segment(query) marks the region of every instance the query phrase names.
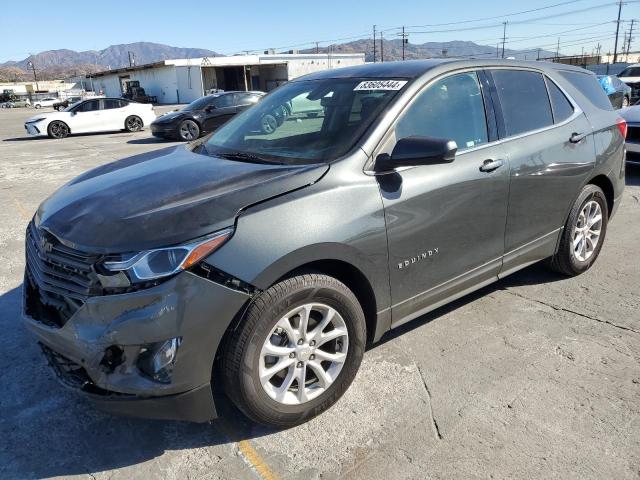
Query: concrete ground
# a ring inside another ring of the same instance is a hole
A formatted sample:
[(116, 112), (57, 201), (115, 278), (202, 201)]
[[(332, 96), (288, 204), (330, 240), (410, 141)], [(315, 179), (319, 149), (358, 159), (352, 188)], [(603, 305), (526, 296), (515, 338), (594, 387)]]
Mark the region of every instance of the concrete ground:
[(34, 111), (16, 110), (0, 111), (0, 412), (0, 478), (83, 477), (123, 479), (243, 478), (264, 479), (515, 478), (640, 479), (640, 170), (629, 170), (623, 202), (609, 229), (603, 251), (593, 270), (572, 280), (548, 273), (536, 265), (392, 332), (366, 353), (362, 368), (348, 393), (328, 412), (300, 427), (278, 432), (250, 425), (231, 405), (223, 408), (223, 419), (204, 425), (131, 419), (105, 415), (57, 384), (34, 342), (20, 325), (20, 293), (23, 271), (23, 231), (40, 202), (62, 184), (87, 169), (122, 157), (170, 145), (153, 139), (148, 132), (78, 136), (59, 141), (25, 138), (22, 121)]

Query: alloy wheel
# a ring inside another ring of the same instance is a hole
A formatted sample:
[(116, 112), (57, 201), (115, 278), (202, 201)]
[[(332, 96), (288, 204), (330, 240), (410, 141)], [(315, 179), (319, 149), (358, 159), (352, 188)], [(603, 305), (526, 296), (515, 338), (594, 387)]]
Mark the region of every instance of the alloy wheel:
[(259, 364), (259, 375), (264, 391), (276, 402), (287, 405), (297, 405), (305, 403), (317, 397), (327, 390), (338, 377), (346, 361), (349, 342), (347, 326), (341, 315), (332, 307), (319, 303), (308, 303), (291, 310), (278, 321), (265, 340), (260, 353)]
[(583, 207), (578, 216), (575, 227), (573, 238), (573, 251), (575, 256), (578, 260), (583, 262), (588, 260), (593, 254), (599, 242), (603, 222), (602, 210), (599, 203), (594, 200), (589, 200)]
[(197, 138), (199, 132), (197, 126), (194, 122), (190, 121), (184, 121), (180, 126), (180, 134), (183, 140), (192, 140)]
[(268, 114), (263, 116), (261, 120), (261, 128), (264, 133), (269, 134), (274, 132), (278, 126), (276, 118), (272, 115)]
[(63, 138), (67, 136), (69, 132), (69, 130), (67, 126), (62, 122), (54, 122), (50, 125), (49, 129), (51, 134), (54, 138)]
[(126, 122), (126, 126), (129, 131), (139, 131), (142, 127), (142, 122), (140, 118), (136, 117), (129, 117)]

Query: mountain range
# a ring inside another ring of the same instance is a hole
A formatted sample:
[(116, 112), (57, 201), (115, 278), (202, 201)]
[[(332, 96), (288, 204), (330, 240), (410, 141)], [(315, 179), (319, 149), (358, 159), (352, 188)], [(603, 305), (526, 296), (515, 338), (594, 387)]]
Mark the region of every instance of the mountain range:
[[(131, 52), (137, 66), (167, 59), (184, 58), (196, 58), (206, 56), (221, 56), (213, 50), (197, 48), (183, 48), (148, 42), (137, 43), (113, 45), (101, 50), (77, 51), (65, 49), (44, 51), (18, 61), (10, 61), (0, 64), (0, 81), (8, 82), (29, 80), (33, 78), (29, 61), (34, 65), (39, 79), (57, 79), (109, 69), (124, 67), (129, 65), (129, 52)], [(405, 59), (418, 59), (447, 56), (458, 57), (492, 58), (503, 53), (492, 46), (482, 45), (467, 41), (452, 41), (448, 42), (429, 42), (421, 44), (405, 43)], [(373, 61), (373, 44), (371, 39), (366, 39), (320, 47), (317, 51), (321, 53), (333, 52), (338, 53), (365, 53), (365, 61)], [(378, 62), (383, 54), (385, 61), (402, 60), (402, 42), (400, 38), (376, 43)], [(535, 59), (539, 55), (543, 57), (553, 56), (553, 52), (543, 50), (537, 51), (516, 50), (506, 49), (503, 56), (521, 59)], [(300, 51), (304, 53), (316, 53), (316, 48)]]

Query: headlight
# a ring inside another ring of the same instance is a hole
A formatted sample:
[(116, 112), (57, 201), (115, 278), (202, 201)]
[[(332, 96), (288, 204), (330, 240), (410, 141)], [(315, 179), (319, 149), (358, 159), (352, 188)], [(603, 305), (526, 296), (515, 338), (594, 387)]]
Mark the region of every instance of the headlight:
[(156, 279), (172, 275), (188, 268), (195, 264), (224, 244), (232, 235), (234, 229), (230, 228), (218, 232), (213, 235), (197, 241), (182, 245), (145, 251), (121, 256), (117, 260), (107, 259), (103, 264), (104, 268), (112, 272), (126, 272), (131, 282), (142, 282)]

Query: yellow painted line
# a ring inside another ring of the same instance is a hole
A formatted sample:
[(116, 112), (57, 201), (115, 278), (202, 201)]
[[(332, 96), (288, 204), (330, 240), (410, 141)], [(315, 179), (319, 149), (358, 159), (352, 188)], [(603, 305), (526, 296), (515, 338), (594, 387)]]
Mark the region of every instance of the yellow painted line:
[(17, 199), (13, 198), (14, 203), (19, 213), (24, 220), (29, 220), (31, 217), (26, 209)]
[(241, 453), (244, 457), (255, 469), (263, 480), (276, 480), (277, 476), (273, 473), (266, 463), (248, 440), (242, 440), (238, 443), (238, 447)]

